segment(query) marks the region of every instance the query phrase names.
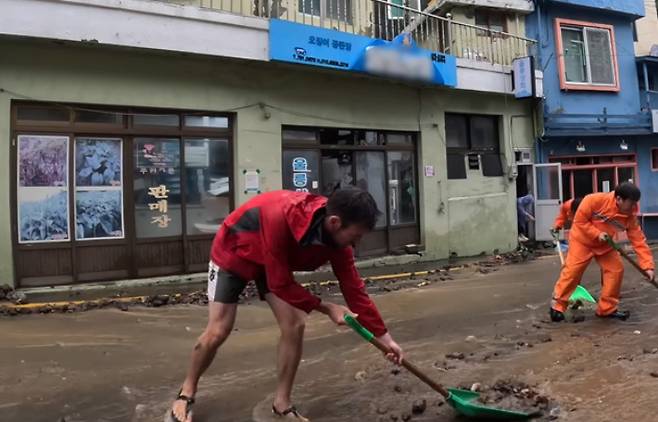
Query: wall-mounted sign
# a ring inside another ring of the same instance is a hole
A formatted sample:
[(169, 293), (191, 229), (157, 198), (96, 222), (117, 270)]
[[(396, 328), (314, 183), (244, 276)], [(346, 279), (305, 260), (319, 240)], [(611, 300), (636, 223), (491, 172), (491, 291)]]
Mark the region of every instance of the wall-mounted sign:
[(270, 21), (270, 59), (272, 60), (358, 72), (368, 73), (398, 79), (404, 79), (454, 87), (456, 83), (456, 57), (418, 47), (409, 33), (403, 33), (391, 41), (377, 39), (275, 19)]
[(245, 194), (256, 193), (256, 194), (261, 193), (260, 188), (260, 170), (244, 170), (243, 173), (245, 177), (245, 187), (244, 192)]
[(536, 94), (534, 63), (533, 58), (528, 56), (519, 58), (513, 60), (513, 86), (515, 98), (519, 99), (530, 98), (534, 97)]

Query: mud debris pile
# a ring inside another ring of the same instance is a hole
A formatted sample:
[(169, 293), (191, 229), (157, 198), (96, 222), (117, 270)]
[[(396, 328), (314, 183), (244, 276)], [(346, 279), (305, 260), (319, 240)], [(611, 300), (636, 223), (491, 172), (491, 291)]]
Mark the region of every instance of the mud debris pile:
[[(490, 387), (480, 385), (478, 391), (481, 394), (477, 400), (482, 405), (508, 410), (527, 413), (537, 416), (546, 415), (550, 410), (550, 402), (549, 398), (542, 394), (534, 387), (522, 382), (510, 379), (499, 380)], [(466, 389), (473, 389), (468, 387)]]

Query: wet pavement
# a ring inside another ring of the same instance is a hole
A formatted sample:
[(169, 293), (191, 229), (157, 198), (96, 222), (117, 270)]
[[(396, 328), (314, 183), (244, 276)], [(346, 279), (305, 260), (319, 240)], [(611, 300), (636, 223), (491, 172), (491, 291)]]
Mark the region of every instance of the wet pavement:
[[(658, 385), (658, 291), (628, 267), (623, 290), (622, 307), (633, 312), (627, 323), (595, 319), (592, 309), (579, 309), (576, 316), (585, 316), (584, 322), (552, 324), (547, 321), (548, 300), (560, 267), (557, 258), (546, 258), (522, 264), (470, 266), (447, 276), (438, 273), (404, 283), (408, 288), (393, 292), (396, 283), (374, 284), (369, 287), (394, 337), (405, 348), (408, 359), (447, 386), (489, 389), (498, 382), (523, 383), (547, 401), (541, 420), (578, 421), (654, 421), (658, 412), (655, 392)], [(77, 313), (22, 315), (0, 318), (0, 421), (160, 421), (182, 380), (192, 346), (205, 325), (206, 309), (198, 305), (178, 305), (153, 308), (140, 307), (110, 308)], [(452, 409), (437, 394), (402, 370), (398, 371), (382, 359), (378, 351), (345, 328), (334, 327), (324, 315), (312, 314), (308, 323), (303, 362), (299, 370), (294, 397), (296, 404), (312, 421), (459, 421)], [(275, 358), (278, 330), (268, 307), (253, 300), (239, 307), (235, 331), (221, 350), (215, 362), (202, 379), (195, 409), (195, 421), (270, 421), (269, 408), (275, 381)], [(593, 264), (583, 280), (592, 293), (598, 294), (599, 269)], [(336, 291), (326, 290), (324, 300), (340, 300)]]

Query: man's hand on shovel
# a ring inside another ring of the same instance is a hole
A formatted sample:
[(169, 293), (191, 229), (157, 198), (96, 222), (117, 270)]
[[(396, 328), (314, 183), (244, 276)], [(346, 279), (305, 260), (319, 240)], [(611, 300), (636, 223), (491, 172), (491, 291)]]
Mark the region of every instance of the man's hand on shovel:
[(379, 341), (389, 349), (389, 353), (385, 353), (385, 357), (389, 360), (397, 365), (401, 365), (403, 358), (403, 352), (401, 348), (393, 339), (389, 332), (377, 338)]
[(655, 274), (654, 270), (646, 270), (647, 278), (647, 280), (651, 282), (651, 281), (655, 281)]

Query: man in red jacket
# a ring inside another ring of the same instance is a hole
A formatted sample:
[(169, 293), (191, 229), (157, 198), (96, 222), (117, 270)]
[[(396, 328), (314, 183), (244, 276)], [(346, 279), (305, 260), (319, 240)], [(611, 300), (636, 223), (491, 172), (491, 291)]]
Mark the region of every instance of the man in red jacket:
[[(256, 196), (229, 215), (221, 226), (212, 244), (208, 279), (209, 319), (207, 327), (196, 343), (187, 375), (180, 392), (173, 405), (169, 420), (184, 422), (192, 422), (190, 411), (201, 375), (211, 364), (218, 349), (231, 333), (236, 316), (238, 298), (249, 280), (255, 280), (260, 297), (270, 305), (281, 331), (278, 358), (278, 383), (272, 406), (273, 414), (288, 420), (307, 421), (291, 403), (292, 387), (302, 353), (303, 335), (307, 314), (314, 310), (324, 313), (337, 325), (343, 325), (344, 314), (353, 315), (390, 349), (387, 358), (399, 364), (402, 358), (402, 350), (388, 332), (377, 309), (366, 292), (364, 284), (355, 267), (352, 247), (375, 226), (379, 213), (375, 201), (369, 193), (355, 189), (337, 190), (329, 199), (301, 192), (283, 191), (270, 192)], [(327, 262), (331, 264), (348, 307), (324, 301), (310, 293), (294, 280), (292, 271), (313, 271)]]

